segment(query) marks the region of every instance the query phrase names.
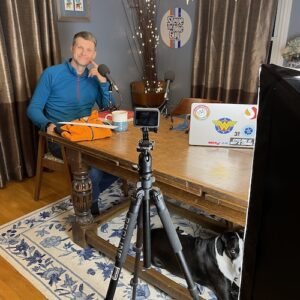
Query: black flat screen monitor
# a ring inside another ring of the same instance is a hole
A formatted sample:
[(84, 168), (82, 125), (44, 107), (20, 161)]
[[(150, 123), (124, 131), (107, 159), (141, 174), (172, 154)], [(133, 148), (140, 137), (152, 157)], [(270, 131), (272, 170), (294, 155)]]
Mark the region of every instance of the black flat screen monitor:
[(249, 205), (245, 235), (245, 245), (241, 287), (240, 292), (240, 300), (256, 300), (299, 299), (300, 281), (300, 263), (299, 252), (300, 224), (300, 146), (300, 72), (296, 70), (272, 65), (262, 65), (260, 71), (260, 85), (258, 105), (257, 134), (254, 152), (253, 169), (250, 192)]

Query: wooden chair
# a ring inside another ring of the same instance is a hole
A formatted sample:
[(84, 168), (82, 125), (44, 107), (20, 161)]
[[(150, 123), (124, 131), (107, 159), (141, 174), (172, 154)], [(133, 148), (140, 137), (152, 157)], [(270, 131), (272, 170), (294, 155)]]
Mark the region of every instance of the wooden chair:
[[(65, 147), (61, 146), (62, 160), (54, 156), (49, 152), (46, 151), (47, 148), (46, 145), (47, 140), (45, 136), (40, 135), (38, 145), (38, 152), (36, 172), (36, 180), (35, 185), (34, 200), (36, 201), (40, 199), (40, 191), (42, 182), (42, 178), (43, 172), (46, 168), (52, 171), (61, 171), (65, 172), (70, 188), (70, 193), (72, 189), (72, 180), (71, 175), (70, 168), (68, 164)], [(128, 183), (126, 179), (122, 179), (122, 188), (124, 196), (128, 197)]]
[(61, 151), (63, 159), (60, 159), (54, 156), (49, 152), (46, 151), (47, 148), (46, 145), (47, 140), (45, 136), (39, 135), (38, 150), (37, 162), (36, 173), (36, 178), (34, 196), (35, 201), (39, 200), (40, 196), (40, 192), (43, 172), (46, 168), (52, 171), (64, 171), (66, 175), (68, 181), (70, 185), (70, 192), (72, 187), (72, 183), (71, 174), (67, 159), (65, 147), (61, 146)]
[(171, 115), (171, 117), (174, 116), (189, 114), (190, 114), (191, 110), (191, 107), (192, 103), (217, 103), (221, 102), (219, 100), (215, 100), (198, 98), (183, 98), (176, 107), (172, 110)]

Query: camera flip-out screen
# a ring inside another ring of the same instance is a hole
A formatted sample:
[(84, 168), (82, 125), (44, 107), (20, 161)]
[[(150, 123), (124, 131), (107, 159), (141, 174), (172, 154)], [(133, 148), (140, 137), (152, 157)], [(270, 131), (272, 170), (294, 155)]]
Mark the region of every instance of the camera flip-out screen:
[(160, 112), (159, 109), (155, 108), (135, 108), (134, 113), (134, 126), (139, 127), (157, 128), (159, 125), (160, 116)]

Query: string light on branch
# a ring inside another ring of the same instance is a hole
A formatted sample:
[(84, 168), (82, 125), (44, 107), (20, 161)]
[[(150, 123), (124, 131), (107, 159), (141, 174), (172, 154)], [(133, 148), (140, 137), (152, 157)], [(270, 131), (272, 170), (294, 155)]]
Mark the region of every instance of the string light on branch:
[(156, 68), (157, 70), (156, 57), (156, 50), (159, 43), (159, 37), (158, 30), (156, 26), (157, 10), (159, 0), (122, 0), (131, 32), (133, 36), (131, 45), (131, 49), (133, 53), (135, 62), (138, 68), (142, 73), (142, 77), (147, 91), (157, 91), (158, 85), (157, 75)]

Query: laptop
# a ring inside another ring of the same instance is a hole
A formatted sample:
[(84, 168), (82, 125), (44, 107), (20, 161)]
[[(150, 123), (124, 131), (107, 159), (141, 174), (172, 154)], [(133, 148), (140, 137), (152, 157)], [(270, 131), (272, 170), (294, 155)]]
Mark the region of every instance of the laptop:
[(193, 103), (191, 107), (191, 115), (189, 135), (189, 144), (192, 145), (211, 146), (236, 147), (253, 148), (254, 146), (256, 133), (256, 125), (258, 105), (238, 104), (210, 103)]

